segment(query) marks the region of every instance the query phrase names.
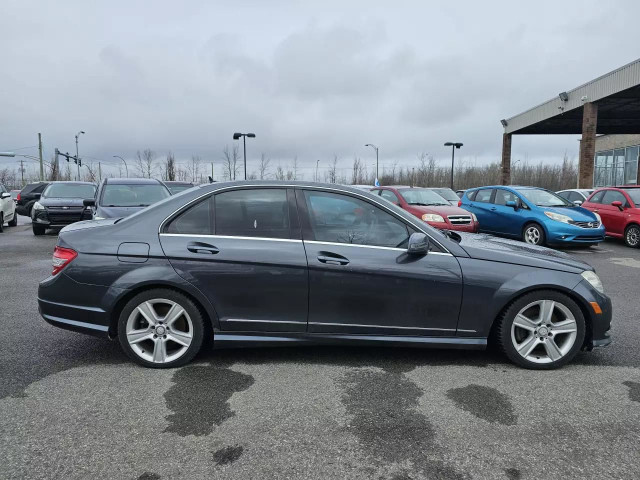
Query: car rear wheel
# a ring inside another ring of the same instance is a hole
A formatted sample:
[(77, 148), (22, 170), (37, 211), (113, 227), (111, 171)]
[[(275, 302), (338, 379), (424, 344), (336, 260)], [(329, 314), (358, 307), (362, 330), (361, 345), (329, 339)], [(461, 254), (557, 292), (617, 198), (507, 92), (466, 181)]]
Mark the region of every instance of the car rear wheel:
[(511, 361), (526, 368), (535, 369), (550, 369), (557, 368), (569, 362), (581, 348), (585, 335), (585, 319), (579, 306), (569, 297), (561, 293), (553, 291), (538, 291), (525, 295), (510, 305), (499, 320), (497, 335), (502, 349)]
[(14, 210), (14, 214), (12, 219), (9, 223), (8, 221), (8, 226), (13, 227), (17, 226), (17, 214)]
[(153, 289), (137, 295), (128, 302), (120, 314), (118, 328), (118, 335), (121, 346), (130, 358), (141, 365), (153, 368), (171, 368), (185, 365), (195, 357), (203, 343), (204, 327), (202, 315), (193, 302), (180, 293), (166, 289)]
[(545, 244), (545, 236), (544, 229), (540, 225), (533, 223), (526, 225), (523, 230), (523, 241), (530, 244), (535, 245), (539, 245), (541, 246)]
[(3, 214), (4, 213), (0, 212), (0, 233), (2, 233), (3, 232), (4, 218)]
[(636, 248), (640, 247), (640, 226), (636, 225), (631, 225), (626, 228), (624, 237), (625, 243), (628, 247)]
[(33, 223), (32, 226), (33, 234), (37, 236), (44, 235), (47, 228), (42, 225), (39, 225), (35, 223)]

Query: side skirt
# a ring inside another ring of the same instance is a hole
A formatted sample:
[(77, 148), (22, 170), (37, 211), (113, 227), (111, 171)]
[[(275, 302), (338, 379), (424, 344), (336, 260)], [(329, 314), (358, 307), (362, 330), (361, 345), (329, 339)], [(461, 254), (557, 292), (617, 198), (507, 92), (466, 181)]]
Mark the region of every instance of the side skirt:
[(213, 348), (231, 348), (281, 346), (320, 345), (400, 346), (422, 348), (444, 348), (484, 350), (487, 345), (487, 338), (451, 337), (400, 336), (358, 335), (336, 334), (289, 334), (283, 335), (275, 333), (253, 332), (233, 332), (215, 330)]

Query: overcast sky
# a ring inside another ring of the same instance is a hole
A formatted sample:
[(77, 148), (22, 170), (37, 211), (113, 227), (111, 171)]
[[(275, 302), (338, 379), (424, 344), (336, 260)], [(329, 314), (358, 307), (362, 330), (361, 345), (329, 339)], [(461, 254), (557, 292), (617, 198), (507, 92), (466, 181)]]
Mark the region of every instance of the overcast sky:
[[(464, 142), (461, 159), (483, 163), (500, 158), (502, 126), (498, 122), (640, 57), (640, 1), (453, 1), (258, 1), (71, 1), (41, 2), (0, 0), (0, 152), (37, 144), (37, 132), (42, 132), (47, 159), (55, 148), (75, 152), (74, 134), (81, 129), (80, 156), (113, 165), (115, 154), (131, 160), (137, 150), (150, 148), (163, 157), (170, 149), (182, 163), (195, 153), (220, 168), (223, 146), (231, 143), (234, 130), (256, 132), (247, 149), (251, 171), (261, 151), (284, 166), (296, 155), (309, 179), (318, 158), (325, 167), (336, 153), (347, 168), (355, 155), (372, 165), (375, 160), (373, 151), (362, 146), (368, 142), (379, 144), (381, 165), (415, 164), (417, 152), (429, 153), (445, 165), (451, 152), (441, 144), (448, 140)], [(513, 156), (533, 162), (560, 160), (565, 152), (577, 158), (577, 136), (539, 137), (514, 137)], [(0, 167), (15, 165), (15, 159), (0, 159)], [(22, 152), (36, 155), (37, 149), (26, 148)]]

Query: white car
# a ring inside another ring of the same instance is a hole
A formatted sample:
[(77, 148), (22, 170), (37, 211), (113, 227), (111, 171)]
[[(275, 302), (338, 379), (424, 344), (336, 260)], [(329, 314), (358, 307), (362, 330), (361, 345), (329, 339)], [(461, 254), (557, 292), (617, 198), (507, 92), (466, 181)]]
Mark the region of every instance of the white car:
[(0, 184), (0, 232), (4, 231), (3, 230), (4, 223), (7, 222), (9, 226), (17, 226), (17, 215), (15, 209), (15, 204), (13, 200), (10, 192), (6, 189), (4, 185)]
[(566, 190), (558, 191), (557, 194), (565, 199), (570, 202), (576, 205), (582, 205), (586, 200), (594, 191), (594, 189), (568, 189)]

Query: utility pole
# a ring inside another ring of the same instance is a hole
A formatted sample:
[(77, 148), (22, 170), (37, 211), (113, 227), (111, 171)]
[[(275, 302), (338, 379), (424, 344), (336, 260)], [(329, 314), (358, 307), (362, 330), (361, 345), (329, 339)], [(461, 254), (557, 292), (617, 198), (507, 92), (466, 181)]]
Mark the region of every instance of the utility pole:
[(23, 186), (25, 185), (24, 178), (24, 169), (23, 162), (24, 162), (21, 158), (20, 162), (21, 180), (21, 185)]
[(55, 180), (59, 180), (60, 173), (59, 160), (59, 152), (58, 148), (55, 148), (55, 166), (56, 178), (53, 179)]
[(319, 163), (320, 160), (318, 159), (316, 164), (316, 168), (315, 181), (317, 182), (319, 181), (318, 177), (318, 173)]
[(215, 163), (211, 162), (211, 177), (213, 180), (214, 176), (214, 164)]
[(43, 155), (42, 141), (41, 137), (41, 133), (38, 133), (39, 156), (40, 168), (40, 180), (43, 181), (44, 179)]
[(101, 181), (101, 162), (98, 162), (99, 177), (99, 181)]

